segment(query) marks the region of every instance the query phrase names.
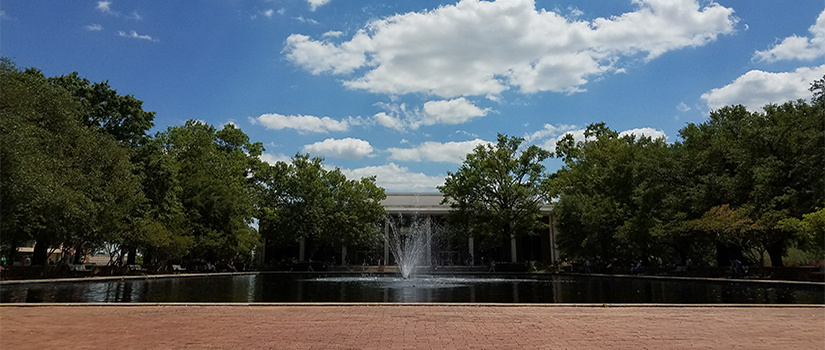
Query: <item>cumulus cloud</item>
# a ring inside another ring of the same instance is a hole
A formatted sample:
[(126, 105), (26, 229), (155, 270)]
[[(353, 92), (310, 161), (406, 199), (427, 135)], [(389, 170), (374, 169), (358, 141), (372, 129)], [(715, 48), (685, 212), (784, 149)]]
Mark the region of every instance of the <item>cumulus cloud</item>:
[(457, 99), (436, 101), (430, 101), (425, 103), (423, 108), (424, 116), (416, 125), (454, 124), (460, 124), (468, 121), (473, 118), (486, 116), (490, 109), (481, 109), (462, 97)]
[(825, 56), (825, 10), (818, 17), (814, 25), (809, 28), (812, 37), (802, 37), (794, 35), (786, 38), (781, 42), (768, 50), (758, 51), (754, 54), (754, 59), (762, 61), (773, 62), (784, 60), (811, 60)]
[(543, 139), (549, 137), (555, 137), (568, 131), (574, 130), (578, 128), (576, 125), (570, 125), (564, 124), (556, 126), (549, 124), (545, 124), (542, 129), (524, 136), (526, 142), (532, 142), (535, 140)]
[(316, 41), (304, 35), (296, 34), (290, 35), (286, 41), (286, 58), (308, 70), (313, 74), (319, 74), (325, 72), (331, 72), (335, 74), (349, 73), (365, 64), (366, 60), (364, 53), (369, 43), (369, 38), (362, 32), (348, 42), (338, 45), (325, 41)]
[(546, 91), (570, 93), (581, 91), (590, 79), (612, 72), (622, 71), (619, 60), (641, 56), (649, 61), (668, 51), (704, 45), (716, 39), (718, 35), (732, 33), (736, 22), (732, 9), (713, 3), (701, 5), (695, 0), (634, 0), (636, 11), (616, 16), (585, 21), (536, 8), (534, 0), (503, 0), (493, 1), (463, 0), (454, 5), (441, 6), (435, 10), (400, 14), (371, 21), (348, 41), (334, 43), (329, 36), (317, 41), (301, 33), (288, 36), (284, 50), (288, 60), (312, 73), (350, 74), (360, 69), (359, 75), (343, 81), (346, 87), (387, 94), (427, 93), (447, 98), (463, 96), (487, 96), (494, 98), (503, 91), (514, 88), (523, 93)]
[(740, 104), (755, 112), (768, 103), (781, 103), (802, 98), (807, 98), (811, 95), (808, 89), (813, 81), (825, 75), (825, 64), (817, 67), (801, 67), (792, 72), (782, 72), (774, 73), (757, 70), (752, 70), (739, 77), (729, 84), (723, 87), (714, 89), (701, 95), (710, 109), (718, 109), (725, 106)]
[(140, 34), (135, 31), (136, 30), (132, 30), (128, 33), (127, 33), (123, 31), (118, 31), (118, 36), (135, 39), (152, 41), (157, 43), (158, 39), (154, 38), (148, 35)]
[(389, 148), (388, 150), (391, 154), (389, 159), (400, 161), (427, 162), (438, 162), (460, 164), (463, 162), (467, 154), (472, 152), (473, 149), (479, 145), (491, 143), (480, 139), (460, 142), (448, 142), (444, 143), (431, 141), (425, 142), (413, 148)]
[(319, 156), (350, 159), (351, 160), (359, 160), (372, 154), (373, 148), (367, 141), (353, 138), (337, 139), (330, 138), (323, 141), (304, 146), (302, 152), (311, 154), (315, 156)]
[(380, 125), (401, 131), (411, 129), (415, 130), (423, 126), (427, 126), (439, 124), (453, 125), (467, 122), (472, 119), (485, 116), (490, 112), (489, 108), (481, 109), (463, 97), (450, 100), (429, 101), (424, 104), (423, 109), (414, 109), (410, 110), (403, 104), (378, 103), (377, 105), (387, 111), (378, 113), (374, 116), (375, 121)]
[(384, 112), (378, 112), (374, 117), (374, 118), (378, 124), (383, 126), (389, 128), (401, 131), (404, 131), (406, 128), (405, 124), (398, 118), (391, 116)]
[(330, 2), (332, 0), (307, 0), (307, 2), (310, 6), (310, 11), (315, 11), (320, 7)]
[(108, 14), (117, 15), (117, 12), (114, 12), (111, 8), (111, 1), (98, 1), (96, 7), (97, 10), (103, 13)]
[(353, 169), (341, 169), (342, 173), (350, 179), (356, 179), (364, 177), (376, 176), (376, 184), (390, 191), (432, 192), (438, 191), (436, 187), (444, 183), (445, 176), (430, 176), (423, 173), (412, 172), (408, 168), (399, 166), (393, 163), (386, 164), (388, 165), (375, 166)]
[(267, 128), (272, 130), (293, 129), (303, 134), (310, 133), (324, 133), (345, 131), (349, 129), (349, 125), (347, 121), (338, 121), (328, 117), (317, 117), (309, 115), (304, 115), (290, 116), (273, 113), (271, 114), (264, 114), (256, 118), (250, 118), (250, 122), (254, 124), (260, 124)]
[(91, 25), (86, 25), (84, 28), (89, 31), (102, 31), (103, 27), (99, 24), (89, 24)]

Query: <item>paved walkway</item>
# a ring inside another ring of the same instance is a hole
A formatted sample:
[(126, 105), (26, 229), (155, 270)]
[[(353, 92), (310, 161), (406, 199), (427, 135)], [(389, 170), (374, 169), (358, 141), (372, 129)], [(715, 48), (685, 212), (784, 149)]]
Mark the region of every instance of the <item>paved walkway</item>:
[(64, 349), (68, 348), (109, 349), (132, 348), (151, 349), (240, 349), (259, 348), (282, 349), (817, 349), (825, 349), (825, 307), (628, 307), (416, 305), (385, 305), (306, 306), (214, 305), (0, 306), (0, 349)]

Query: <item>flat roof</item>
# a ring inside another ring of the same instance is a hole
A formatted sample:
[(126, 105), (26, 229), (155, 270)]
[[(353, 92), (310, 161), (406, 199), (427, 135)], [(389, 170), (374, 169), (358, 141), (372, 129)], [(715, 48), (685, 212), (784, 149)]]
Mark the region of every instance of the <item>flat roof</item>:
[[(415, 213), (422, 214), (447, 214), (451, 209), (449, 204), (441, 204), (444, 197), (442, 193), (421, 193), (398, 192), (394, 193), (386, 193), (387, 198), (380, 202), (387, 212), (391, 214), (411, 214)], [(541, 205), (540, 214), (549, 214), (553, 212), (554, 206), (550, 204)]]

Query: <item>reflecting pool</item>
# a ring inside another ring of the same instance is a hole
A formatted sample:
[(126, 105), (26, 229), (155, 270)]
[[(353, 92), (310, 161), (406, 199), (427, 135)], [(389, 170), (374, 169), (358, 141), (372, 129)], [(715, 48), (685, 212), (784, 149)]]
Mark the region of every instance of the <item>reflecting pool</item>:
[(410, 279), (389, 276), (273, 273), (247, 275), (168, 278), (26, 284), (5, 284), (0, 287), (0, 302), (115, 302), (119, 303), (146, 302), (377, 302), (506, 303), (643, 303), (688, 304), (698, 303), (763, 304), (825, 304), (825, 284), (758, 283), (727, 281), (694, 281), (661, 279), (552, 275), (506, 276), (420, 276)]

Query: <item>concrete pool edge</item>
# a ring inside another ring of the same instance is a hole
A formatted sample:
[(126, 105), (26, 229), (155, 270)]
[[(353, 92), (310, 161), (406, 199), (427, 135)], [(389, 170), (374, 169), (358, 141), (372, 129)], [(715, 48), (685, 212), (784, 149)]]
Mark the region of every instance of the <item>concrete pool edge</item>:
[(606, 303), (440, 303), (414, 302), (406, 303), (350, 302), (299, 302), (295, 303), (275, 302), (234, 302), (226, 303), (204, 302), (171, 302), (167, 303), (149, 302), (138, 302), (136, 303), (0, 303), (0, 308), (29, 307), (165, 307), (505, 307), (509, 308), (520, 307), (561, 308), (707, 308), (802, 308), (825, 309), (825, 305), (821, 304), (701, 304), (619, 303), (614, 304)]

